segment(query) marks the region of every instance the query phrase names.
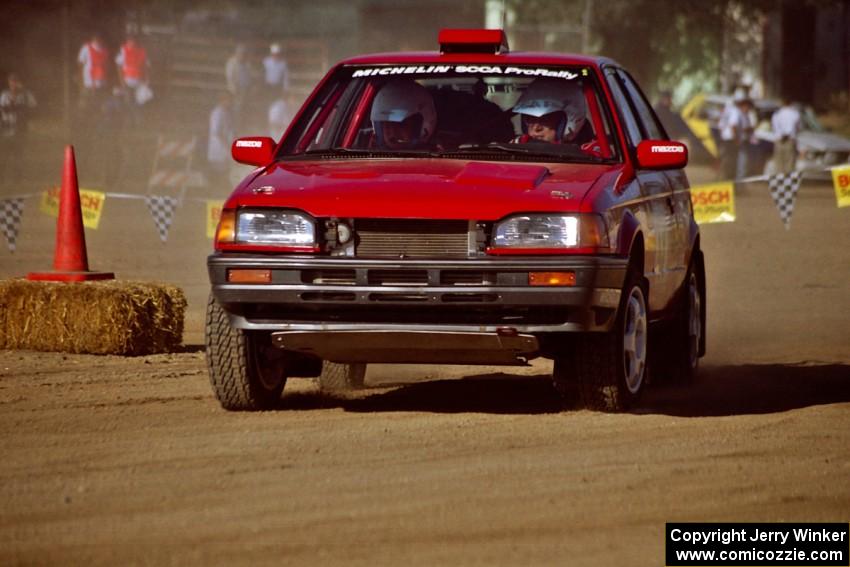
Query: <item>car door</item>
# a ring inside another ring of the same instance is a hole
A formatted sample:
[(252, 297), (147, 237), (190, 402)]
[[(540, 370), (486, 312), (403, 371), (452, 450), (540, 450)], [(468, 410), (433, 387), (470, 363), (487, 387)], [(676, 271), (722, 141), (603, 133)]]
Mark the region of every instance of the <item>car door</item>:
[[(644, 245), (645, 251), (644, 274), (649, 283), (649, 308), (651, 313), (657, 313), (666, 308), (670, 302), (675, 290), (671, 271), (675, 263), (672, 254), (678, 230), (675, 213), (675, 206), (669, 180), (663, 171), (636, 169), (635, 174), (641, 197), (629, 205), (640, 222), (644, 233)], [(610, 88), (625, 128), (630, 153), (635, 163), (634, 157), (637, 146), (642, 140), (652, 139), (655, 132), (648, 128), (639, 115), (638, 106), (628, 92), (619, 69), (608, 67), (606, 71), (606, 79)]]
[[(684, 280), (686, 270), (688, 266), (689, 256), (692, 209), (689, 186), (683, 169), (664, 171), (670, 190), (669, 198), (672, 199), (671, 212), (675, 220), (670, 242), (670, 255), (667, 267), (673, 294), (678, 290)], [(637, 117), (643, 125), (645, 134), (652, 139), (669, 139), (663, 127), (637, 84), (629, 74), (621, 69), (618, 73), (637, 111)]]

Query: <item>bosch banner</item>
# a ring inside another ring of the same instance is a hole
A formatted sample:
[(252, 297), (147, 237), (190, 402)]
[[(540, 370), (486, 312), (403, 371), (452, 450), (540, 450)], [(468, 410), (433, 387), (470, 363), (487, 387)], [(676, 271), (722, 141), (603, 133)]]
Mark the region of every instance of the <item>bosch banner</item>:
[[(106, 197), (106, 193), (88, 189), (81, 188), (79, 192), (83, 219), (83, 223), (86, 228), (97, 229), (99, 225)], [(59, 199), (60, 187), (54, 187), (42, 193), (41, 197), (40, 208), (41, 212), (54, 217), (58, 217), (59, 209)]]
[(735, 211), (734, 184), (729, 182), (696, 186), (691, 188), (691, 198), (694, 211), (694, 218), (698, 224), (729, 222), (734, 222), (736, 218)]
[(850, 165), (833, 168), (832, 173), (833, 182), (835, 190), (838, 207), (846, 207), (850, 206)]

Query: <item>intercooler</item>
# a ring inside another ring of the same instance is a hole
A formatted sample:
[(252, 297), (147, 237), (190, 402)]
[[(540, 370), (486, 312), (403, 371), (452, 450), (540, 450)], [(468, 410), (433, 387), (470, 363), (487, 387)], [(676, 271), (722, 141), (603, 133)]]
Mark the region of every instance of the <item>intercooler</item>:
[(465, 258), (469, 256), (469, 222), (464, 220), (373, 219), (356, 219), (355, 224), (355, 231), (357, 235), (356, 257), (395, 258)]

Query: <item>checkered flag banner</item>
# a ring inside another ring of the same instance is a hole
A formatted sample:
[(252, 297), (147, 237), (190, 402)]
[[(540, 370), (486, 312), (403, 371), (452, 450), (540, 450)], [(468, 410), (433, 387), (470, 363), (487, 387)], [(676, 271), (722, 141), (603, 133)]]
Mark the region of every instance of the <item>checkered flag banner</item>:
[(167, 242), (168, 232), (173, 220), (174, 212), (178, 201), (175, 197), (161, 196), (152, 196), (145, 197), (146, 203), (151, 213), (159, 233), (160, 238), (162, 242)]
[(0, 200), (0, 229), (5, 235), (10, 252), (14, 253), (16, 246), (16, 240), (23, 212), (24, 201), (22, 197), (9, 199)]
[(802, 171), (795, 171), (788, 174), (776, 174), (768, 178), (768, 186), (772, 197), (776, 205), (786, 229), (790, 229), (790, 224), (797, 193), (801, 183)]

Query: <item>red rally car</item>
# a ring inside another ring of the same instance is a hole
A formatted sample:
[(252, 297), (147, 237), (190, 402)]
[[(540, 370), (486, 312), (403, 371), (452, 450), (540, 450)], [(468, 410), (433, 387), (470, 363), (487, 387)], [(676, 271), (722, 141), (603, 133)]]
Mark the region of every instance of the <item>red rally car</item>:
[(509, 52), (502, 30), (442, 30), (439, 51), (370, 55), (346, 59), (332, 68), (305, 103), (278, 144), (265, 137), (239, 138), (231, 146), (235, 161), (257, 166), (238, 186), (225, 204), (208, 267), (212, 288), (206, 319), (206, 354), (212, 387), (223, 408), (252, 411), (275, 406), (289, 377), (317, 377), (324, 389), (361, 387), (367, 362), (521, 365), (538, 356), (554, 359), (554, 383), (558, 392), (596, 410), (621, 411), (632, 405), (647, 383), (649, 374), (692, 378), (705, 351), (705, 275), (698, 228), (692, 214), (684, 145), (670, 140), (632, 76), (611, 59), (566, 54)]

